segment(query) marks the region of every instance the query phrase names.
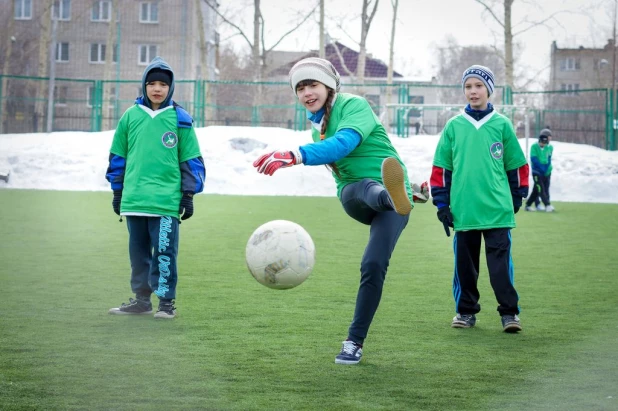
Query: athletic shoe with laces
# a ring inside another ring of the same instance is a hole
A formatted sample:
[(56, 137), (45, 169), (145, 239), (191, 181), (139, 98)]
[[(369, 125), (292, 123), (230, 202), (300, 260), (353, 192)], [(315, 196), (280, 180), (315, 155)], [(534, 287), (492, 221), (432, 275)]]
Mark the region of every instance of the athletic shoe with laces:
[(453, 319), (451, 326), (453, 328), (469, 328), (474, 326), (476, 322), (476, 318), (474, 314), (460, 314), (458, 313)]
[(552, 205), (548, 205), (545, 209), (546, 212), (554, 212), (555, 209), (554, 208)]
[(534, 208), (530, 206), (526, 206), (525, 209), (525, 211), (531, 212), (535, 212), (538, 211)]
[(130, 298), (128, 304), (122, 303), (120, 307), (112, 308), (108, 311), (109, 314), (124, 315), (141, 315), (152, 314), (152, 305), (149, 300), (137, 299)]
[(174, 301), (164, 302), (160, 302), (158, 307), (158, 311), (155, 313), (154, 318), (161, 319), (173, 319), (176, 315), (176, 309), (174, 305)]
[(503, 315), (501, 318), (502, 325), (503, 327), (503, 331), (509, 333), (515, 333), (522, 330), (522, 328), (519, 317), (516, 315)]
[(335, 363), (337, 364), (354, 365), (359, 363), (362, 357), (362, 346), (350, 340), (347, 340), (343, 342), (342, 348), (340, 354), (336, 356)]
[(397, 159), (393, 157), (384, 159), (381, 168), (381, 174), (383, 183), (390, 197), (396, 212), (401, 215), (407, 215), (411, 212), (412, 207), (405, 185), (405, 177), (403, 168)]

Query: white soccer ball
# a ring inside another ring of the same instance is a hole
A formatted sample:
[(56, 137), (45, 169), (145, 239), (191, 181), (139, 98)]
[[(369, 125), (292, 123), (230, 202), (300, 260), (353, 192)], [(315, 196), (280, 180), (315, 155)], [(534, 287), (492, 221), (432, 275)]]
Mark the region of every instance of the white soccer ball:
[(266, 223), (257, 228), (250, 237), (246, 247), (246, 262), (249, 270), (254, 278), (261, 284), (274, 289), (289, 289), (297, 286), (304, 282), (313, 270), (315, 259), (315, 247), (312, 239), (303, 227), (293, 222), (285, 220), (275, 220)]

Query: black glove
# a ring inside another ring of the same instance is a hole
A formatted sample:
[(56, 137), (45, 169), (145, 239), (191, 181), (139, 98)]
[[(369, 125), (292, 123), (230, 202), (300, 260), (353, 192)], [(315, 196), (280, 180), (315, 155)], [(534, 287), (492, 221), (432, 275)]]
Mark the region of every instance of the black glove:
[(513, 196), (513, 209), (515, 214), (518, 212), (522, 205), (522, 197), (517, 196)]
[(183, 194), (180, 202), (179, 213), (182, 217), (181, 216), (181, 220), (185, 220), (189, 218), (193, 215), (194, 210), (193, 205), (193, 194), (187, 192)]
[(437, 215), (438, 219), (442, 222), (447, 236), (450, 237), (450, 232), (449, 227), (454, 228), (453, 221), (453, 217), (449, 206), (445, 206), (439, 209), (438, 210)]
[(120, 215), (120, 209), (122, 194), (122, 190), (113, 190), (113, 198), (112, 203), (113, 211), (118, 215)]

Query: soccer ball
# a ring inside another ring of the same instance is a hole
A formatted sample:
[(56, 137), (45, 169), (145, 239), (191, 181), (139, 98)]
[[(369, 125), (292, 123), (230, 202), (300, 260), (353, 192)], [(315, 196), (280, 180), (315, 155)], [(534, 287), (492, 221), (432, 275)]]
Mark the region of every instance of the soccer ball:
[(254, 231), (249, 240), (246, 247), (246, 263), (251, 274), (259, 283), (273, 289), (290, 289), (303, 283), (312, 272), (315, 260), (315, 247), (312, 239), (305, 229), (294, 222), (283, 220), (275, 220), (263, 224)]

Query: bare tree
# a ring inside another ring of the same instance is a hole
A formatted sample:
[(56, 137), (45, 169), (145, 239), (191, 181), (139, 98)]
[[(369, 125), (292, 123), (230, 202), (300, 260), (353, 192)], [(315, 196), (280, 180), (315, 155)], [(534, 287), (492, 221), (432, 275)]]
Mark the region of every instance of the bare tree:
[[(514, 85), (514, 60), (513, 49), (515, 37), (535, 27), (545, 25), (551, 20), (555, 20), (555, 16), (561, 13), (562, 11), (555, 12), (548, 16), (539, 20), (530, 21), (526, 18), (514, 25), (512, 22), (512, 10), (515, 0), (474, 0), (480, 4), (491, 17), (496, 22), (502, 27), (503, 41), (503, 53), (498, 51), (498, 55), (502, 56), (504, 68), (506, 84), (513, 89)], [(518, 30), (513, 30), (517, 26), (522, 28)], [(498, 10), (502, 7), (502, 13)]]
[[(105, 56), (104, 55), (105, 63), (104, 72), (103, 107), (102, 107), (104, 114), (109, 101), (111, 101), (113, 87), (111, 81), (114, 62), (113, 58), (117, 47), (114, 43), (114, 39), (116, 31), (117, 20), (116, 16), (119, 16), (117, 7), (119, 7), (118, 0), (112, 0), (110, 14), (111, 12), (106, 41)], [(102, 126), (104, 131), (112, 128), (112, 118), (108, 115), (102, 115), (106, 122)]]
[(253, 40), (250, 40), (248, 36), (238, 23), (234, 22), (234, 18), (221, 13), (215, 5), (213, 0), (203, 0), (222, 20), (226, 24), (233, 28), (236, 32), (246, 42), (249, 47), (254, 65), (253, 81), (261, 81), (267, 68), (267, 55), (282, 42), (286, 38), (301, 27), (315, 12), (319, 5), (319, 1), (305, 16), (300, 15), (300, 20), (294, 24), (294, 27), (287, 31), (277, 40), (273, 42), (271, 46), (266, 47), (265, 30), (265, 20), (260, 7), (261, 0), (253, 0)]
[[(389, 104), (392, 97), (392, 92), (394, 57), (394, 51), (395, 37), (397, 17), (398, 10), (399, 0), (391, 0), (391, 3), (393, 11), (391, 26), (390, 46), (389, 53), (389, 63), (387, 73), (387, 84), (386, 93), (385, 104)], [(388, 107), (385, 107), (384, 116), (384, 124), (388, 130), (390, 129), (389, 118), (389, 114)]]
[[(41, 28), (39, 43), (38, 71), (37, 73), (38, 77), (46, 77), (48, 74), (48, 59), (49, 46), (51, 39), (51, 32), (52, 28), (51, 19), (53, 18), (52, 13), (52, 8), (53, 4), (52, 0), (44, 0), (44, 12), (42, 13), (40, 22)], [(36, 126), (34, 130), (36, 132), (43, 130), (43, 119), (45, 114), (46, 88), (45, 82), (39, 80), (36, 95), (35, 112)]]
[[(9, 71), (10, 63), (12, 56), (13, 43), (15, 39), (13, 32), (15, 8), (15, 2), (11, 2), (10, 14), (7, 19), (5, 42), (5, 48), (4, 53), (5, 57), (2, 66), (2, 76), (10, 75)], [(8, 118), (6, 111), (6, 106), (7, 98), (2, 98), (0, 101), (0, 111), (1, 115), (0, 120), (0, 134), (4, 133), (4, 118)], [(8, 94), (7, 86), (8, 84), (8, 79), (3, 76), (1, 87), (2, 93)]]
[(373, 8), (370, 13), (369, 10), (372, 5), (372, 0), (363, 0), (361, 20), (361, 34), (359, 46), (360, 46), (359, 51), (357, 67), (357, 80), (359, 84), (364, 84), (366, 61), (366, 42), (370, 27), (377, 10), (379, 0), (375, 0), (373, 4)]

